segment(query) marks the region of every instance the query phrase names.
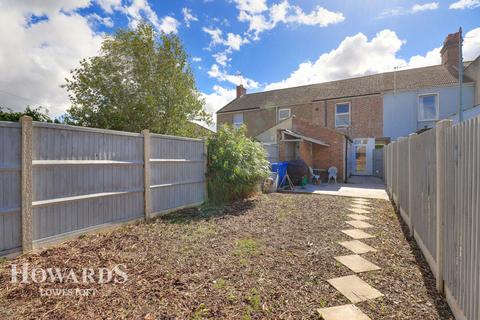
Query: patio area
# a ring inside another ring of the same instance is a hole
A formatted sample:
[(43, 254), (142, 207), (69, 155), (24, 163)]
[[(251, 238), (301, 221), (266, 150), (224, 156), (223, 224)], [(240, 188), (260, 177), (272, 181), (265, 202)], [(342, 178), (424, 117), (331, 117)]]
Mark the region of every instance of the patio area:
[(322, 183), (318, 185), (309, 184), (303, 187), (295, 186), (294, 190), (286, 190), (281, 192), (316, 194), (335, 195), (338, 196), (353, 197), (388, 200), (389, 198), (385, 188), (384, 182), (380, 178), (372, 176), (353, 176), (349, 178), (348, 183), (341, 183), (335, 184), (332, 182), (328, 184), (326, 183)]

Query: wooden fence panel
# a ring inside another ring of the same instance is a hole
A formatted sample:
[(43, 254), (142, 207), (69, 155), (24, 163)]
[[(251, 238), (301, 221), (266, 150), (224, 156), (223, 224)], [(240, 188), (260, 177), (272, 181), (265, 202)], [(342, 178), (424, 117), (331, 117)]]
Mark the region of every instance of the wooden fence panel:
[[(386, 176), (387, 190), (397, 203), (408, 212), (415, 237), (433, 272), (437, 279), (437, 290), (444, 292), (456, 319), (480, 319), (480, 116), (459, 124), (452, 126), (447, 122), (438, 124), (436, 129), (429, 130), (419, 135), (412, 135), (408, 138), (411, 144), (411, 150), (407, 158), (411, 163), (411, 183), (405, 184), (402, 177), (395, 173), (405, 171), (402, 155), (406, 154), (403, 148), (404, 139), (388, 145), (385, 152)], [(411, 207), (403, 207), (404, 193), (410, 191)], [(442, 196), (437, 202), (437, 194)]]
[(21, 236), (21, 128), (19, 123), (0, 122), (0, 256), (20, 251), (22, 243)]
[(143, 137), (139, 134), (126, 133), (41, 123), (33, 123), (33, 203), (33, 240), (38, 242), (55, 236), (109, 223), (114, 223), (143, 217)]
[(176, 208), (194, 205), (201, 203), (206, 198), (205, 189), (204, 160), (204, 142), (201, 140), (151, 134), (151, 156), (150, 160), (151, 170), (150, 184), (152, 204), (152, 213), (156, 214), (168, 211)]
[(446, 195), (444, 203), (445, 208), (444, 265), (444, 279), (447, 298), (457, 318), (462, 319), (480, 319), (480, 219), (480, 170), (479, 166), (480, 158), (480, 122), (478, 117), (446, 130), (446, 154), (445, 158), (446, 166)]
[(412, 190), (412, 207), (414, 210), (411, 214), (412, 224), (414, 227), (414, 234), (432, 269), (436, 273), (436, 264), (435, 260), (436, 254), (436, 162), (436, 153), (435, 130), (432, 129), (418, 135), (413, 138), (412, 155), (412, 166), (414, 179), (411, 186)]
[(399, 171), (398, 180), (398, 206), (401, 213), (409, 219), (408, 207), (409, 203), (409, 193), (408, 191), (409, 183), (408, 179), (409, 175), (409, 168), (408, 164), (409, 156), (408, 139), (404, 138), (399, 140), (397, 145), (398, 151), (398, 167)]
[[(36, 122), (24, 118), (21, 123), (0, 122), (0, 256), (29, 250), (33, 247), (41, 247), (52, 241), (60, 240), (70, 235), (77, 235), (96, 228), (107, 227), (129, 221), (151, 217), (150, 213), (160, 213), (202, 203), (206, 199), (205, 176), (205, 145), (202, 140), (145, 133), (141, 134)], [(26, 169), (25, 184), (26, 188), (22, 191), (22, 162)], [(22, 144), (22, 139), (29, 143)]]

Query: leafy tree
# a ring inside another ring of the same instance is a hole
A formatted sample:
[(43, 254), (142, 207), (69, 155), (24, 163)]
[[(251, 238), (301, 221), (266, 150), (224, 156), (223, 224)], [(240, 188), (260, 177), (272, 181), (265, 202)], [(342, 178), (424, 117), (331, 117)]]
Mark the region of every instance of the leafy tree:
[(178, 36), (162, 34), (157, 36), (152, 26), (142, 22), (135, 30), (120, 30), (112, 37), (108, 37), (103, 41), (100, 55), (80, 61), (80, 67), (71, 71), (71, 79), (66, 79), (65, 86), (69, 94), (72, 105), (68, 112), (68, 122), (83, 126), (138, 132), (145, 128), (156, 133), (180, 135), (192, 135), (194, 127), (189, 122), (193, 120), (202, 120), (210, 124), (211, 118), (203, 109), (204, 102), (197, 89), (192, 71), (188, 61), (188, 57)]
[(208, 153), (207, 172), (209, 199), (214, 203), (223, 203), (246, 197), (250, 194), (256, 191), (261, 181), (268, 176), (269, 172), (268, 163), (266, 159), (266, 152), (260, 144), (245, 136), (246, 128), (243, 126), (237, 129), (227, 125), (223, 125), (219, 130), (208, 139)]
[(34, 121), (49, 122), (53, 122), (49, 115), (47, 109), (41, 106), (34, 108), (27, 106), (23, 112), (18, 111), (18, 112), (11, 110), (13, 109), (0, 107), (0, 121), (11, 121), (18, 122), (21, 117), (25, 115), (30, 116)]

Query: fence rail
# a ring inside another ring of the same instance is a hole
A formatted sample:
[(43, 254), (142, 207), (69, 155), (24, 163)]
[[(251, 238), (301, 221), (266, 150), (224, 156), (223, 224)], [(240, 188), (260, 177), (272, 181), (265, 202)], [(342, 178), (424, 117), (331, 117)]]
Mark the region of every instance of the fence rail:
[(385, 183), (387, 189), (427, 260), (436, 278), (438, 291), (444, 293), (456, 319), (480, 319), (480, 163), (480, 116), (452, 127), (450, 120), (439, 121), (436, 128), (417, 135), (413, 134), (390, 144), (384, 150)]
[(158, 214), (189, 206), (198, 205), (206, 199), (205, 176), (206, 148), (203, 140), (154, 134), (145, 131), (140, 134), (53, 124), (33, 122), (28, 118), (22, 118), (21, 123), (0, 122), (0, 256), (16, 252), (29, 250), (53, 240), (58, 240), (68, 235), (81, 233), (94, 228), (145, 218), (150, 218)]

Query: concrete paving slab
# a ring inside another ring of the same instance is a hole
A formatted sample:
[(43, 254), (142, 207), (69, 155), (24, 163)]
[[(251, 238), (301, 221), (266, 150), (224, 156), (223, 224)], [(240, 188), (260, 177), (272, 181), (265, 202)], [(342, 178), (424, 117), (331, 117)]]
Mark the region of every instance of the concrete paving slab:
[(346, 221), (346, 223), (355, 228), (362, 229), (368, 228), (372, 228), (374, 226), (364, 221), (357, 220), (353, 220), (351, 221)]
[(356, 202), (369, 203), (371, 202), (367, 199), (363, 198), (354, 198), (353, 201)]
[(363, 214), (370, 213), (370, 211), (363, 209), (353, 208), (349, 208), (347, 209), (355, 213), (359, 214)]
[(355, 220), (369, 220), (372, 218), (363, 215), (357, 214), (347, 214), (347, 216)]
[(380, 270), (381, 268), (360, 256), (361, 255), (353, 254), (355, 255), (338, 256), (334, 258), (354, 272), (357, 273), (372, 271)]
[(369, 252), (376, 252), (377, 250), (361, 241), (357, 240), (351, 240), (353, 241), (349, 241), (339, 242), (339, 244), (357, 254), (361, 254)]
[(325, 320), (370, 320), (372, 319), (362, 312), (359, 308), (352, 304), (348, 304), (350, 305), (345, 305), (326, 308), (322, 308), (317, 310), (321, 318)]
[(375, 236), (365, 232), (359, 229), (348, 229), (344, 230), (341, 230), (341, 232), (346, 234), (354, 239), (359, 239), (374, 238)]
[(362, 209), (366, 210), (371, 209), (371, 207), (363, 204), (353, 204), (349, 207), (358, 209)]
[(327, 280), (331, 285), (341, 293), (348, 299), (353, 303), (356, 303), (368, 300), (377, 298), (383, 296), (383, 294), (355, 275), (351, 275), (338, 278)]

